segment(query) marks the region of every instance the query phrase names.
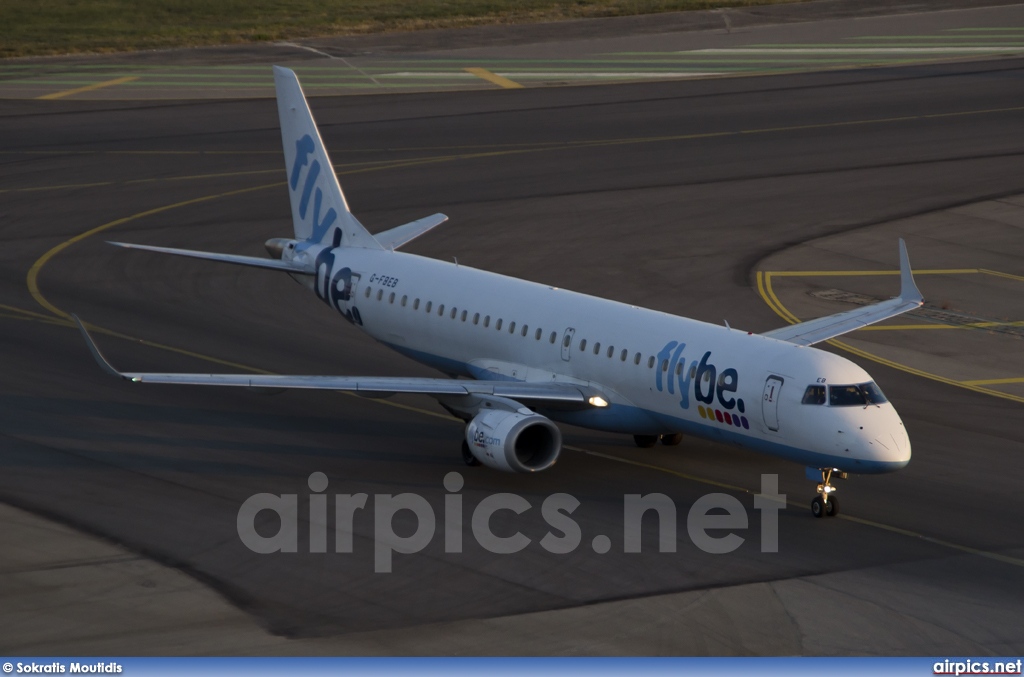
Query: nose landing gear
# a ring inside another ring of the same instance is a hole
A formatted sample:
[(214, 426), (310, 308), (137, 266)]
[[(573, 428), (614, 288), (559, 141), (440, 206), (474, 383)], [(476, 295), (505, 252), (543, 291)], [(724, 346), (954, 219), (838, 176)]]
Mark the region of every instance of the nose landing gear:
[(833, 517), (839, 514), (839, 504), (837, 499), (833, 494), (837, 489), (830, 484), (834, 472), (837, 479), (847, 479), (847, 473), (834, 468), (821, 468), (821, 481), (817, 486), (817, 496), (811, 501), (811, 510), (814, 517), (819, 518), (824, 516)]

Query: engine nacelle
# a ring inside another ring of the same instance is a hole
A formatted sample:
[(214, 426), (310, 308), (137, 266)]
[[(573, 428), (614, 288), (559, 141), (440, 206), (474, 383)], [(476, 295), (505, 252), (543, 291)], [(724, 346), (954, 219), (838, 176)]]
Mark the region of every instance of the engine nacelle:
[(538, 414), (513, 412), (501, 410), (482, 411), (470, 421), (466, 429), (466, 438), (471, 454), (487, 467), (507, 472), (537, 472), (551, 467), (557, 460), (562, 444), (560, 430), (551, 420)]

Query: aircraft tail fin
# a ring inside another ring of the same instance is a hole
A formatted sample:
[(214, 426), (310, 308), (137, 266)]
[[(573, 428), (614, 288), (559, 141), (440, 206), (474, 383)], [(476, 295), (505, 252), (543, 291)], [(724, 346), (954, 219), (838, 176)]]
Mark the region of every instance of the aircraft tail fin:
[(273, 69), (295, 235), (296, 239), (371, 249), (384, 249), (381, 245), (351, 213), (295, 73), (289, 69), (274, 65)]

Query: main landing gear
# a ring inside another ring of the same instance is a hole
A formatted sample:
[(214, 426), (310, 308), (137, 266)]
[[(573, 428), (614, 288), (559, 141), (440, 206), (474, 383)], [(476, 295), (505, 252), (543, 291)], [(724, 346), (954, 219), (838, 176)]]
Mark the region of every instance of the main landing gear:
[(820, 468), (821, 476), (821, 482), (817, 486), (817, 496), (811, 501), (811, 511), (815, 518), (820, 518), (824, 516), (833, 517), (839, 514), (839, 504), (837, 498), (833, 495), (836, 490), (830, 483), (834, 472), (837, 479), (846, 479), (848, 474), (833, 468)]
[(467, 441), (463, 438), (462, 445), (462, 459), (467, 466), (473, 467), (481, 465), (481, 463), (471, 452)]
[(680, 444), (683, 437), (682, 433), (672, 433), (674, 434), (656, 435), (634, 435), (634, 440), (636, 445), (641, 448), (650, 448), (655, 446), (660, 440), (663, 445), (670, 446), (675, 446)]

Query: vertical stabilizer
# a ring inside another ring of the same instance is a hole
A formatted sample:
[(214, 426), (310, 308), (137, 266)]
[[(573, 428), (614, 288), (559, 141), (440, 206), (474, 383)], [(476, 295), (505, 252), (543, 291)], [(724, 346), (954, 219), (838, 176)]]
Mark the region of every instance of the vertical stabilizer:
[(274, 76), (294, 228), (296, 238), (319, 243), (339, 243), (345, 246), (379, 249), (383, 248), (351, 213), (332, 166), (295, 73), (289, 69), (273, 66)]

